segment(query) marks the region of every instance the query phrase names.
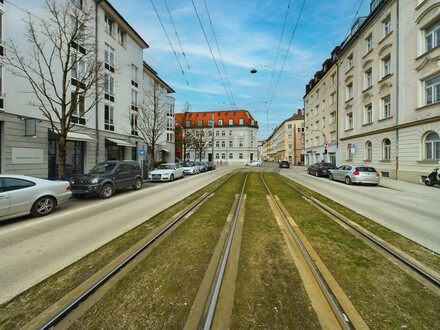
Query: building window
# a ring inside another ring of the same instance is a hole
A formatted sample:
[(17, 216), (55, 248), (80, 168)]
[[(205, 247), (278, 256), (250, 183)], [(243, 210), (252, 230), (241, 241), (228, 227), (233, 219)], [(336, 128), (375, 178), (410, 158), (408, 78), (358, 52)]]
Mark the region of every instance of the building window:
[(351, 100), (349, 99), (353, 98), (353, 83), (349, 83), (346, 88), (347, 92), (347, 96), (346, 100)]
[(389, 55), (382, 61), (383, 65), (383, 78), (391, 74), (391, 56)]
[(229, 141), (229, 147), (233, 147), (233, 141)]
[(353, 113), (351, 112), (346, 115), (346, 130), (353, 129)]
[(198, 126), (202, 126), (203, 125), (203, 121), (202, 120), (198, 120)]
[(331, 101), (331, 105), (335, 104), (336, 102), (336, 92), (335, 92), (330, 95)]
[(105, 46), (105, 50), (104, 54), (105, 64), (104, 63), (105, 68), (109, 70), (113, 73), (114, 73), (115, 69), (114, 70), (115, 56), (115, 52), (113, 48), (106, 44)]
[(243, 118), (239, 118), (239, 125), (243, 125), (244, 123), (244, 122)]
[(373, 83), (372, 71), (371, 67), (365, 74), (365, 87), (367, 88), (371, 87)]
[(208, 126), (212, 126), (213, 124), (213, 120), (208, 120)]
[(138, 87), (138, 68), (134, 65), (132, 65), (132, 68), (131, 73), (132, 71), (131, 83), (133, 86)]
[(134, 135), (138, 135), (138, 131), (137, 133), (138, 127), (138, 117), (137, 113), (132, 113), (131, 116), (131, 134)]
[(219, 153), (216, 153), (216, 159), (220, 159), (220, 157)]
[(371, 34), (367, 37), (366, 42), (366, 51), (367, 53), (371, 51), (373, 47), (372, 36)]
[(221, 126), (223, 125), (223, 120), (221, 119), (218, 120), (218, 125)]
[(222, 134), (220, 135), (225, 136), (226, 136), (226, 131), (224, 130), (222, 130)]
[(220, 147), (220, 142), (218, 141), (216, 141), (216, 146), (217, 148)]
[(190, 121), (186, 121), (186, 127), (190, 127), (191, 123)]
[(124, 45), (125, 41), (125, 34), (123, 30), (118, 26), (118, 40), (119, 44)]
[[(82, 2), (84, 1), (80, 0), (70, 0), (79, 7), (82, 8)], [(3, 1), (0, 1), (0, 3), (3, 3)]]
[(233, 159), (233, 153), (229, 153), (229, 159)]
[(231, 130), (229, 130), (229, 136), (232, 136), (233, 135), (233, 131)]
[(346, 160), (351, 160), (352, 162), (353, 158), (354, 151), (351, 147), (351, 144), (348, 144), (347, 147), (346, 151), (347, 150)]
[(372, 158), (372, 143), (369, 141), (368, 140), (365, 146), (365, 150), (366, 154), (365, 153), (366, 160), (370, 160), (371, 162)]
[(233, 119), (229, 119), (229, 125), (233, 125)]
[(382, 109), (383, 107), (382, 119), (391, 117), (391, 99), (390, 94), (382, 99)]
[(243, 141), (239, 141), (239, 147), (243, 147), (244, 145)]
[(331, 113), (330, 114), (330, 124), (335, 123), (336, 121), (336, 113), (335, 111)]
[(104, 98), (113, 102), (114, 100), (114, 79), (113, 77), (109, 75), (105, 75), (104, 80)]
[(331, 142), (335, 142), (336, 140), (336, 131), (332, 131), (331, 133), (330, 131), (330, 136)]
[(226, 154), (224, 153), (221, 154), (222, 159), (226, 159)]
[(428, 27), (426, 28), (425, 33), (425, 48), (426, 52), (430, 50), (439, 45), (440, 45), (440, 19), (439, 19)]
[(239, 159), (243, 159), (243, 153), (239, 153)]
[(106, 104), (104, 107), (105, 107), (105, 129), (108, 130), (114, 131), (114, 108), (111, 106)]
[(134, 90), (132, 90), (131, 97), (131, 109), (135, 111), (138, 111), (138, 92)]
[(105, 23), (105, 28), (106, 32), (110, 34), (111, 36), (113, 32), (113, 22), (106, 14), (104, 19)]
[(382, 143), (383, 153), (383, 160), (389, 161), (390, 159), (391, 161), (391, 143), (389, 139), (384, 139)]
[(350, 70), (353, 66), (354, 64), (353, 59), (353, 55), (350, 55), (348, 58), (348, 62), (347, 66), (348, 64), (347, 70)]
[(424, 158), (427, 160), (433, 160), (440, 161), (440, 135), (435, 132), (431, 132), (425, 137), (424, 146), (425, 150), (424, 151)]
[(385, 37), (391, 33), (391, 17), (388, 17), (384, 22), (384, 37)]
[(440, 75), (438, 75), (434, 77), (425, 81), (425, 105), (434, 104), (432, 103), (440, 102)]
[(216, 132), (216, 136), (220, 136), (220, 131), (217, 130)]
[(222, 146), (223, 148), (226, 147), (226, 141), (220, 141), (222, 142)]
[(365, 106), (365, 124), (368, 124), (373, 122), (373, 121), (372, 104), (370, 104)]
[(333, 73), (331, 76), (331, 81), (333, 86), (336, 82), (336, 73)]

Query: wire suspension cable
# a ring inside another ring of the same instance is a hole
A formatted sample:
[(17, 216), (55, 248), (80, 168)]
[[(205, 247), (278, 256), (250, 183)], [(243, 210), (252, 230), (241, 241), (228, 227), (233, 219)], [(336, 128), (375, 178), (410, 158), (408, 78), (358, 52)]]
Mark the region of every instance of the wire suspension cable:
[(225, 90), (227, 96), (232, 108), (234, 108), (233, 101), (232, 103), (231, 98), (227, 90), (222, 76), (216, 60), (211, 47), (202, 23), (200, 17), (193, 0), (191, 0), (194, 9), (200, 25), (206, 41), (212, 57), (216, 67), (223, 86)]

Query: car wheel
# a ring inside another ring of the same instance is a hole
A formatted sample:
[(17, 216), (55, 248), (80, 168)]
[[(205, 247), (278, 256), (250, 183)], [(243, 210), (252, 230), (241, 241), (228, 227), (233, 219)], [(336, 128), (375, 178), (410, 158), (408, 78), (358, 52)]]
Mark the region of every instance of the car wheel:
[(329, 177), (329, 178), (332, 182), (334, 179), (332, 174), (330, 174)]
[(170, 182), (174, 181), (174, 176), (172, 173), (169, 180)]
[(257, 164), (258, 168), (260, 165), (261, 164)]
[(316, 178), (317, 177), (319, 177), (319, 172), (317, 170), (315, 173)]
[(100, 193), (100, 198), (105, 199), (110, 198), (114, 193), (114, 189), (112, 185), (110, 184), (105, 184), (102, 189)]
[(184, 178), (185, 177), (185, 173), (183, 171), (182, 174), (181, 178)]
[(49, 196), (45, 196), (38, 199), (32, 206), (31, 211), (31, 215), (38, 217), (48, 215), (52, 212), (56, 205), (56, 202), (54, 198)]
[(351, 178), (347, 176), (345, 179), (345, 183), (348, 185), (351, 185), (352, 183), (351, 179), (349, 179)]
[(137, 178), (135, 181), (134, 186), (133, 184), (133, 189), (136, 190), (137, 190), (141, 189), (143, 182), (141, 178)]

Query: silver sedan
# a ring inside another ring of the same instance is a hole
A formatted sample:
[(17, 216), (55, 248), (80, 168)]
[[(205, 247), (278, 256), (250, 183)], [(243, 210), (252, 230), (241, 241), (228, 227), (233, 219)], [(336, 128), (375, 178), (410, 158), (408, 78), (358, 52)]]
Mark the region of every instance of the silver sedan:
[(329, 175), (330, 180), (336, 180), (344, 182), (349, 185), (353, 183), (363, 183), (377, 185), (380, 183), (380, 177), (378, 172), (372, 167), (360, 165), (343, 165), (335, 169), (331, 169), (331, 173)]
[(67, 201), (72, 196), (69, 181), (52, 181), (39, 178), (21, 175), (6, 175), (0, 175), (0, 221), (30, 214), (37, 217), (47, 215), (51, 213), (57, 205)]

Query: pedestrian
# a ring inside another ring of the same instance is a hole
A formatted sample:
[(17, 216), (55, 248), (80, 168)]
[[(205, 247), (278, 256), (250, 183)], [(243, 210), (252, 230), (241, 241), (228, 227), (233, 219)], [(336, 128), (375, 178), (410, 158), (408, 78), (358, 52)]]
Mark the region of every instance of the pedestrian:
[(223, 164), (222, 160), (220, 160), (220, 166), (224, 165)]

